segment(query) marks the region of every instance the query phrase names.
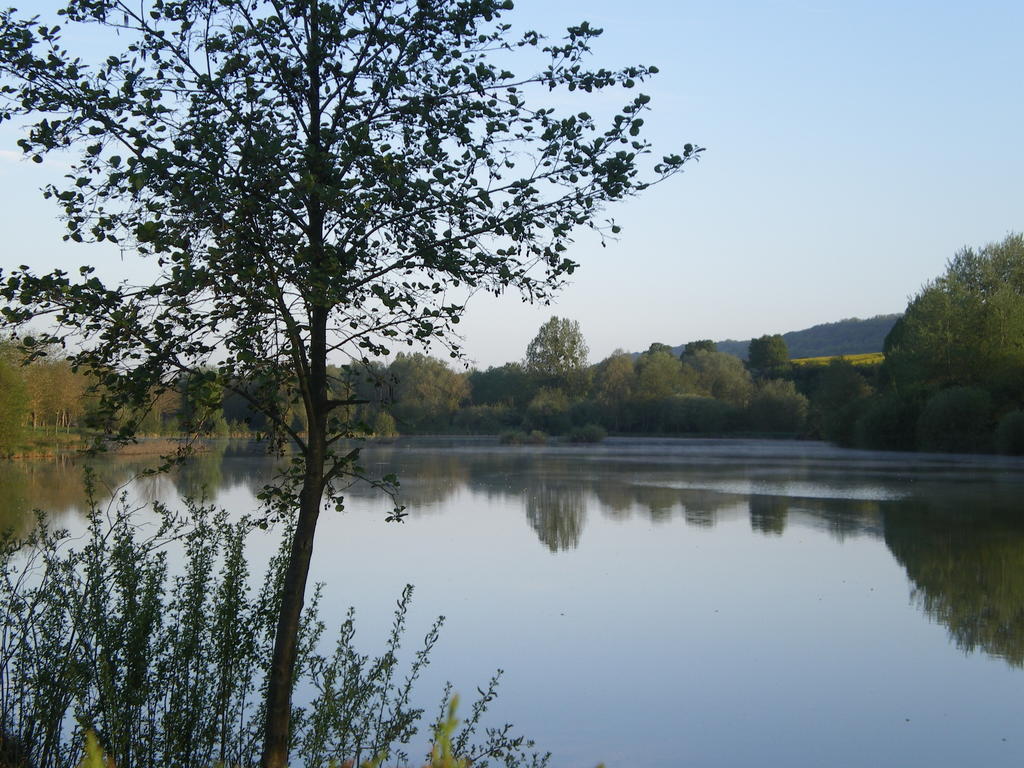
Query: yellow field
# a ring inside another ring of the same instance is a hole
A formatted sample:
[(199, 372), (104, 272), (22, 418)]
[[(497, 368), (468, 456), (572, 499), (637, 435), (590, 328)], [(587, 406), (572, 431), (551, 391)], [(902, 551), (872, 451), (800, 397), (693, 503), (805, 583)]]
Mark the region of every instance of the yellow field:
[(881, 364), (884, 360), (884, 353), (865, 353), (852, 355), (832, 356), (814, 357), (793, 359), (791, 362), (795, 365), (802, 366), (820, 366), (827, 365), (831, 360), (840, 358), (855, 365), (868, 365)]

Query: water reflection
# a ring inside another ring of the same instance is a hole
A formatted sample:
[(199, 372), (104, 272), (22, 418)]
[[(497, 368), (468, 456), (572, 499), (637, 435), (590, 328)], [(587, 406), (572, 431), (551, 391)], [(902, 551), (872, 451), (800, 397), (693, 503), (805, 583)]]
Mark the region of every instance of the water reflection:
[(956, 645), (966, 653), (980, 649), (1017, 667), (1024, 666), (1024, 523), (1019, 510), (1002, 506), (983, 508), (961, 505), (951, 499), (935, 505), (907, 502), (885, 511), (884, 542), (905, 570), (913, 588), (913, 598), (929, 617), (945, 626)]
[(543, 543), (553, 552), (575, 548), (579, 545), (584, 525), (586, 511), (584, 491), (577, 486), (563, 485), (547, 482), (539, 482), (530, 486), (526, 492), (526, 516), (529, 523)]
[[(699, 451), (700, 441), (688, 441), (682, 450), (641, 453), (628, 443), (621, 450), (545, 449), (504, 449), (484, 441), (467, 448), (408, 443), (369, 447), (362, 460), (369, 474), (399, 473), (402, 499), (412, 516), (438, 515), (460, 494), (469, 494), (473, 504), (518, 506), (542, 546), (554, 554), (584, 546), (586, 525), (626, 525), (638, 519), (656, 525), (679, 524), (703, 531), (730, 522), (747, 523), (753, 535), (777, 539), (803, 527), (824, 532), (837, 541), (865, 537), (882, 541), (908, 575), (915, 606), (947, 629), (953, 642), (966, 652), (981, 650), (1017, 666), (1024, 666), (1024, 520), (1018, 510), (1024, 483), (1024, 465), (997, 461), (898, 457), (803, 446), (802, 452), (745, 453), (739, 442), (730, 460), (729, 446), (713, 444)], [(253, 454), (250, 446), (225, 443), (214, 447), (172, 474), (141, 478), (132, 491), (142, 500), (203, 492), (210, 501), (240, 488), (249, 504), (277, 467), (273, 460)], [(40, 507), (59, 520), (83, 508), (82, 461), (66, 460), (0, 463), (0, 527), (24, 531), (32, 521), (31, 510)], [(153, 460), (109, 457), (94, 462), (100, 502), (153, 464)], [(346, 493), (369, 503), (380, 492), (359, 483)]]
[(782, 535), (785, 530), (789, 509), (789, 500), (783, 497), (767, 496), (752, 496), (749, 501), (749, 510), (751, 529), (757, 532), (769, 535)]

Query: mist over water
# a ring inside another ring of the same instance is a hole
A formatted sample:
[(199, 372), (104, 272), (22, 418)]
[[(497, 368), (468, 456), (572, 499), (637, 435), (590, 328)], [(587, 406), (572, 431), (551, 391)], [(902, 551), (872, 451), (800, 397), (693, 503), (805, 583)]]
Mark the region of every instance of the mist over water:
[[(1024, 760), (1019, 724), (1024, 713), (1024, 463), (1014, 459), (850, 451), (807, 442), (613, 439), (596, 446), (500, 447), (492, 440), (418, 439), (366, 447), (361, 462), (369, 473), (397, 472), (409, 517), (402, 525), (383, 522), (393, 503), (366, 485), (349, 488), (344, 512), (324, 512), (311, 577), (326, 584), (322, 612), (329, 626), (339, 623), (349, 605), (356, 606), (358, 639), (370, 653), (383, 639), (402, 585), (417, 586), (410, 622), (413, 636), (426, 632), (432, 618), (443, 612), (448, 621), (421, 690), (431, 711), (445, 679), (469, 695), (499, 667), (506, 671), (492, 718), (511, 721), (554, 755), (552, 766), (799, 766), (1014, 765)], [(132, 499), (174, 501), (185, 493), (198, 493), (238, 514), (256, 510), (255, 492), (273, 475), (275, 461), (225, 444), (169, 476), (143, 478), (126, 487)], [(0, 467), (4, 495), (2, 525), (29, 526), (33, 507), (46, 509), (56, 523), (75, 529), (84, 500), (78, 462), (18, 462)], [(114, 492), (147, 463), (106, 460), (96, 465), (102, 493)], [(275, 547), (273, 534), (253, 539), (250, 558), (258, 567)]]

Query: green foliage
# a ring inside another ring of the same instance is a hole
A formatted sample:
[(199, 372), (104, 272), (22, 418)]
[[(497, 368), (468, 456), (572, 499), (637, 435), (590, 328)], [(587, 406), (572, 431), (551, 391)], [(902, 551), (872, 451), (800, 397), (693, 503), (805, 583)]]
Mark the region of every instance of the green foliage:
[[(424, 768), (470, 768), (471, 758), (457, 756), (455, 746), (461, 736), (458, 732), (460, 721), (456, 715), (459, 699), (458, 695), (452, 695), (448, 704), (447, 716), (435, 724), (433, 745)], [(114, 761), (105, 755), (94, 730), (89, 729), (85, 735), (84, 757), (77, 768), (116, 768)], [(385, 755), (382, 754), (357, 764), (362, 768), (382, 768)], [(354, 766), (357, 762), (349, 759), (342, 766)], [(534, 759), (531, 765), (540, 765), (545, 761)], [(17, 768), (13, 762), (5, 763), (13, 768)], [(329, 766), (337, 766), (332, 761)]]
[[(267, 697), (266, 768), (285, 768), (296, 633), (318, 517), (325, 501), (341, 504), (333, 478), (360, 476), (357, 451), (346, 441), (364, 432), (352, 398), (336, 398), (328, 368), (329, 354), (364, 361), (389, 354), (394, 346), (439, 343), (458, 355), (456, 329), (464, 308), (451, 289), (500, 293), (510, 289), (530, 300), (547, 301), (578, 265), (564, 255), (578, 227), (617, 232), (618, 226), (598, 220), (605, 204), (633, 196), (678, 172), (702, 150), (690, 144), (640, 170), (651, 149), (641, 130), (651, 97), (632, 93), (605, 121), (565, 104), (565, 94), (628, 90), (655, 73), (655, 67), (588, 68), (585, 61), (600, 30), (580, 23), (556, 46), (532, 30), (515, 37), (503, 19), (509, 0), (356, 3), (225, 0), (209, 3), (154, 0), (67, 0), (61, 24), (0, 10), (0, 117), (29, 123), (18, 145), (35, 162), (56, 151), (71, 166), (65, 182), (45, 190), (60, 208), (70, 242), (110, 241), (150, 262), (155, 279), (143, 286), (106, 285), (90, 267), (41, 275), (26, 267), (0, 274), (4, 323), (23, 330), (42, 314), (53, 320), (41, 341), (74, 348), (73, 362), (94, 379), (101, 402), (101, 422), (117, 440), (131, 441), (134, 423), (115, 424), (117, 415), (141, 416), (181, 376), (216, 371), (216, 378), (262, 416), (274, 449), (295, 448), (287, 479), (262, 494), (299, 510)], [(111, 43), (100, 55), (77, 56), (62, 37), (67, 26), (72, 43), (98, 34)]]
[(674, 354), (670, 345), (658, 342), (652, 342), (644, 354), (647, 355), (652, 355), (658, 353)]
[[(36, 768), (72, 768), (78, 764), (79, 744), (95, 733), (87, 758), (94, 761), (101, 750), (117, 768), (148, 768), (161, 765), (202, 768), (218, 765), (255, 765), (259, 759), (263, 714), (260, 692), (265, 689), (290, 540), (284, 535), (258, 589), (253, 589), (244, 551), (252, 521), (228, 522), (225, 512), (187, 502), (187, 523), (158, 504), (153, 507), (159, 522), (143, 537), (137, 513), (123, 498), (107, 509), (90, 503), (88, 536), (79, 544), (42, 523), (26, 540), (0, 539), (0, 604), (4, 605), (5, 631), (0, 634), (0, 728), (5, 744), (17, 744), (25, 763)], [(397, 604), (394, 622), (380, 655), (371, 657), (357, 651), (352, 610), (339, 629), (332, 653), (321, 653), (326, 628), (317, 615), (319, 588), (303, 614), (296, 679), (316, 694), (302, 706), (293, 706), (291, 745), (306, 765), (339, 765), (348, 760), (407, 764), (425, 712), (411, 704), (412, 691), (439, 636), (441, 618), (430, 629), (408, 665), (399, 658), (412, 591), (408, 586)], [(496, 696), (497, 675), (482, 691), (462, 729), (445, 726), (453, 754), (476, 765), (540, 766), (545, 759), (527, 753), (533, 746), (504, 727), (492, 730), (477, 744), (472, 741), (483, 710)], [(185, 565), (175, 574), (168, 567), (167, 547), (182, 548)]]
[(636, 374), (634, 362), (631, 356), (620, 350), (614, 353), (597, 365), (595, 379), (595, 395), (602, 401), (606, 403), (622, 403), (632, 397), (638, 384)]
[(408, 355), (400, 353), (388, 368), (388, 374), (393, 384), (392, 402), (387, 406), (404, 433), (435, 431), (446, 431), (450, 426), (452, 417), (460, 404), (468, 398), (470, 389), (466, 377), (455, 372), (443, 362), (420, 353)]
[(886, 367), (896, 387), (909, 394), (927, 395), (951, 386), (980, 386), (986, 388), (1000, 401), (1019, 398), (1024, 390), (1020, 373), (1024, 368), (1024, 236), (1013, 234), (998, 243), (992, 243), (976, 251), (965, 247), (949, 263), (944, 274), (924, 287), (910, 303), (902, 321), (894, 327), (886, 342)]
[(739, 412), (737, 408), (727, 403), (709, 397), (693, 395), (683, 395), (666, 398), (638, 401), (633, 404), (634, 424), (638, 425), (641, 431), (653, 433), (674, 434), (694, 433), (699, 434), (718, 434), (737, 428)]
[(652, 349), (640, 356), (636, 362), (636, 379), (635, 398), (643, 400), (658, 400), (693, 392), (696, 388), (695, 377), (690, 369), (683, 366), (679, 359), (669, 352), (652, 345)]
[(525, 365), (527, 372), (544, 387), (562, 389), (572, 394), (582, 393), (587, 384), (587, 362), (588, 348), (577, 321), (553, 316), (543, 324), (529, 344), (526, 352)]
[(1024, 411), (1016, 410), (1004, 414), (999, 421), (994, 436), (995, 449), (1002, 454), (1019, 456), (1024, 454)]
[(854, 429), (854, 441), (858, 447), (879, 450), (913, 450), (916, 443), (916, 426), (920, 408), (913, 402), (905, 399), (896, 393), (892, 392), (874, 396), (865, 401), (857, 419)]
[(717, 399), (738, 407), (746, 406), (754, 390), (754, 386), (749, 372), (740, 359), (735, 356), (703, 348), (698, 348), (684, 356), (684, 363), (696, 371), (697, 385), (703, 392)]
[(469, 375), (472, 399), (476, 405), (503, 405), (523, 408), (533, 397), (539, 386), (521, 363), (511, 362), (499, 367), (491, 367), (484, 371), (472, 371)]
[(456, 412), (453, 418), (452, 425), (456, 432), (466, 434), (497, 434), (509, 427), (517, 425), (520, 421), (520, 416), (514, 409), (506, 405), (478, 405), (465, 407)]
[(805, 396), (797, 392), (793, 381), (772, 379), (761, 383), (752, 397), (747, 412), (750, 427), (756, 431), (765, 432), (798, 434), (804, 429), (809, 409), (809, 401)]
[(772, 335), (765, 335), (751, 341), (749, 345), (747, 361), (750, 369), (762, 376), (778, 375), (789, 366), (789, 351), (785, 341), (779, 333)]
[(28, 399), (25, 383), (20, 372), (12, 363), (0, 356), (0, 456), (9, 455), (19, 444), (23, 436), (25, 421), (28, 414)]
[(573, 443), (597, 443), (603, 441), (607, 435), (605, 429), (599, 425), (591, 423), (583, 426), (575, 428), (568, 433), (567, 440)]
[(385, 411), (381, 411), (375, 414), (371, 427), (372, 436), (379, 438), (390, 438), (395, 437), (399, 434), (395, 419), (391, 414)]
[(852, 445), (855, 440), (855, 423), (861, 412), (860, 402), (872, 394), (872, 389), (856, 364), (844, 359), (834, 358), (826, 365), (819, 368), (813, 382), (812, 400), (813, 412), (818, 420), (822, 437), (842, 445)]
[(568, 398), (561, 389), (540, 388), (527, 408), (525, 416), (525, 423), (529, 429), (541, 430), (551, 434), (563, 434), (570, 426), (570, 406)]
[(852, 402), (871, 395), (871, 387), (858, 369), (855, 363), (835, 357), (821, 371), (816, 380), (813, 396), (814, 403), (828, 410), (836, 410)]
[(511, 430), (499, 434), (499, 443), (507, 445), (544, 445), (547, 441), (547, 435), (543, 432), (539, 430), (534, 430), (527, 432), (520, 430)]
[(700, 351), (709, 352), (718, 352), (716, 343), (709, 339), (693, 341), (686, 343), (680, 356), (684, 361)]
[(928, 400), (918, 420), (918, 445), (922, 450), (952, 452), (974, 452), (991, 448), (991, 421), (992, 403), (990, 395), (985, 390), (974, 387), (954, 387), (938, 392)]

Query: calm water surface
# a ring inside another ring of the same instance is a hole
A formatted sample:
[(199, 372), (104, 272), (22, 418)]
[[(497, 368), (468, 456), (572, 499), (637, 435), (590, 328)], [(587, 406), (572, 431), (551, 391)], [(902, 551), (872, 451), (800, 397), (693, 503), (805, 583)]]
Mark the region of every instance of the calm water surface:
[[(439, 612), (448, 620), (421, 690), (430, 709), (446, 678), (468, 695), (500, 666), (506, 674), (492, 712), (551, 750), (557, 768), (699, 766), (1018, 766), (1024, 759), (1024, 462), (1006, 459), (855, 452), (812, 443), (692, 440), (611, 440), (594, 447), (498, 447), (493, 441), (413, 440), (364, 449), (364, 464), (369, 471), (398, 472), (410, 514), (404, 525), (384, 523), (389, 503), (367, 487), (350, 488), (344, 513), (326, 513), (319, 530), (313, 578), (326, 584), (324, 615), (330, 626), (353, 604), (363, 648), (373, 652), (385, 636), (394, 602), (405, 582), (417, 585), (410, 627), (419, 636)], [(238, 512), (254, 509), (254, 493), (272, 475), (273, 462), (229, 449), (200, 458), (175, 477), (151, 478), (131, 485), (134, 498), (173, 500), (202, 486), (217, 504)], [(27, 462), (0, 468), (3, 497), (0, 524), (28, 525), (24, 510), (39, 505), (72, 529), (81, 517), (80, 467), (71, 463)], [(142, 465), (123, 462), (99, 467), (104, 487), (115, 488)], [(257, 562), (274, 547), (269, 537), (252, 544)]]

